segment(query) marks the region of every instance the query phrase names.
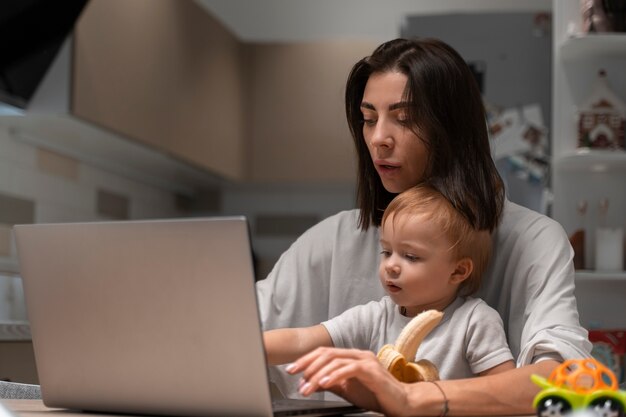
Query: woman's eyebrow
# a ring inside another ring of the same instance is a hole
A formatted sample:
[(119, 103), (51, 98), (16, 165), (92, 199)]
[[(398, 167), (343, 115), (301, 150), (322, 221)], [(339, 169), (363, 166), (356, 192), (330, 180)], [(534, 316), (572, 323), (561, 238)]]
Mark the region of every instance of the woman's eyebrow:
[[(394, 103), (389, 106), (388, 110), (391, 111), (407, 107), (409, 107), (409, 103), (404, 101), (400, 102)], [(376, 109), (374, 105), (368, 102), (363, 101), (362, 103), (361, 101), (360, 107), (366, 109), (375, 111)]]
[(390, 105), (389, 108), (390, 111), (404, 108), (409, 107), (409, 103), (405, 101), (401, 102), (398, 102)]

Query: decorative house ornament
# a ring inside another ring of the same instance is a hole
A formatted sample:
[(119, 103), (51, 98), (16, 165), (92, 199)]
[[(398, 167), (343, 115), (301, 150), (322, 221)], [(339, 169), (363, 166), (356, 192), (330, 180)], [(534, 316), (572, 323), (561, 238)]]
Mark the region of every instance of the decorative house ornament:
[(578, 147), (601, 149), (625, 149), (626, 105), (610, 88), (607, 79), (605, 70), (600, 69), (591, 96), (580, 106), (578, 126)]

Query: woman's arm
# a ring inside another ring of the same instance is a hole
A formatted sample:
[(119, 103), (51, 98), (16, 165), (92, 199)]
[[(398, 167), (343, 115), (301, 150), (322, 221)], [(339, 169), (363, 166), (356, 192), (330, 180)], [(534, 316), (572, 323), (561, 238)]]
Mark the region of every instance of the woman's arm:
[(564, 359), (586, 357), (590, 355), (591, 347), (586, 330), (580, 325), (575, 296), (574, 269), (572, 260), (573, 252), (563, 227), (552, 219), (507, 201), (503, 220), (495, 235), (494, 254), (490, 268), (485, 275), (479, 295), (490, 305), (497, 309), (506, 324), (509, 345), (519, 367), (533, 363), (540, 359)]
[[(382, 412), (389, 416), (431, 415), (436, 416), (441, 415), (444, 404), (444, 398), (440, 390), (432, 383), (405, 384), (398, 381), (382, 367), (373, 353), (368, 351), (327, 348), (315, 350), (296, 361), (289, 373), (302, 372), (305, 382), (301, 387), (301, 393), (306, 396), (318, 390), (330, 390), (359, 406), (368, 409)], [(470, 379), (438, 381), (448, 402), (449, 415), (496, 415), (529, 414), (533, 413), (532, 400), (540, 389), (530, 381), (530, 375), (535, 373), (546, 377), (559, 363), (555, 361), (544, 361), (539, 363), (490, 375)]]
[(263, 336), (268, 363), (270, 365), (277, 365), (291, 362), (314, 349), (320, 347), (333, 347), (331, 338), (325, 326), (319, 325), (303, 328), (288, 328), (265, 331)]
[[(547, 377), (550, 373), (559, 363), (555, 361), (543, 361), (538, 363), (483, 377), (459, 380), (442, 381), (438, 382), (447, 398), (450, 415), (499, 415), (534, 414), (532, 403), (535, 395), (539, 392), (540, 388), (530, 381), (530, 374), (538, 374)], [(429, 390), (430, 394), (423, 394), (421, 386), (412, 391), (413, 397), (412, 402), (418, 407), (423, 408), (426, 401), (432, 405), (434, 399), (434, 414), (441, 413), (443, 400), (441, 392)]]

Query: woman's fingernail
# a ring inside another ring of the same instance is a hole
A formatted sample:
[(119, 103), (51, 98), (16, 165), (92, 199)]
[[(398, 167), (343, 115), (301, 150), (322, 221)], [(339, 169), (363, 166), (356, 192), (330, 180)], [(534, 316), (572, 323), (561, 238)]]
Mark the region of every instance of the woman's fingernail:
[(299, 382), (298, 383), (298, 389), (300, 389), (306, 382), (307, 381), (303, 378), (300, 378)]
[(309, 390), (310, 390), (311, 386), (312, 385), (308, 382), (304, 383), (301, 387), (300, 386), (299, 393), (303, 395), (307, 395)]
[(296, 365), (292, 363), (288, 365), (287, 365), (285, 369), (288, 372), (292, 372), (294, 370), (295, 366)]
[(330, 378), (327, 376), (323, 376), (325, 377), (321, 378), (319, 382), (320, 386), (324, 386), (329, 382)]

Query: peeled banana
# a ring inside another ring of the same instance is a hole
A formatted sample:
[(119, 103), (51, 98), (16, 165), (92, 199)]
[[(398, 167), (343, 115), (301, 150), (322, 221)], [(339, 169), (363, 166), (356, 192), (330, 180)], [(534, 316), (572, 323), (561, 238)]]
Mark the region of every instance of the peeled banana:
[(419, 314), (410, 321), (401, 332), (396, 341), (395, 345), (388, 344), (383, 346), (379, 351), (377, 356), (382, 365), (398, 380), (409, 383), (423, 381), (432, 381), (440, 379), (436, 366), (429, 361), (424, 359), (413, 363), (418, 347), (426, 336), (433, 328), (437, 326), (443, 317), (443, 313), (436, 310), (428, 310)]

